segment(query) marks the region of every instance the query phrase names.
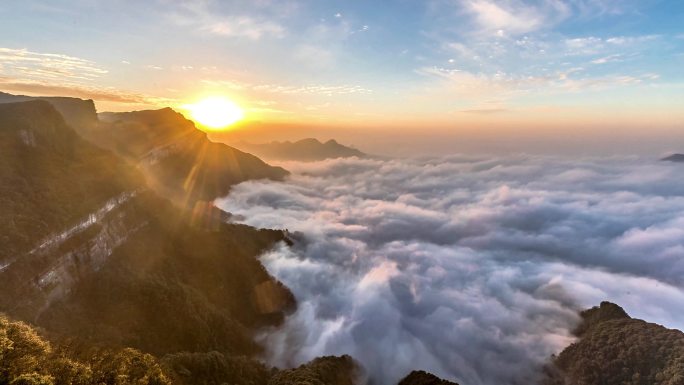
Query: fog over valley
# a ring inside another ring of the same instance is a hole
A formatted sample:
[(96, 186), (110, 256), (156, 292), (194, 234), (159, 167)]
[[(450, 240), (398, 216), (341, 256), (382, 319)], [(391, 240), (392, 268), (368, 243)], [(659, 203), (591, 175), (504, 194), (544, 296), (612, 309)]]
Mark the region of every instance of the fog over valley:
[(289, 230), (296, 244), (291, 249), (283, 244), (260, 256), (267, 269), (292, 290), (299, 304), (297, 311), (286, 319), (284, 327), (268, 329), (259, 338), (268, 347), (264, 357), (273, 365), (295, 366), (322, 354), (350, 354), (364, 364), (367, 376), (381, 384), (394, 383), (413, 368), (421, 368), (445, 378), (467, 384), (532, 383), (540, 379), (543, 365), (575, 339), (571, 332), (579, 322), (578, 311), (606, 300), (621, 304), (630, 315), (673, 328), (684, 328), (680, 304), (684, 303), (684, 196), (680, 165), (641, 157), (579, 158), (573, 159), (537, 156), (487, 157), (455, 156), (438, 158), (380, 160), (349, 158), (308, 163), (286, 162), (279, 164), (293, 173), (285, 182), (249, 181), (235, 186), (230, 195), (216, 203), (251, 226)]

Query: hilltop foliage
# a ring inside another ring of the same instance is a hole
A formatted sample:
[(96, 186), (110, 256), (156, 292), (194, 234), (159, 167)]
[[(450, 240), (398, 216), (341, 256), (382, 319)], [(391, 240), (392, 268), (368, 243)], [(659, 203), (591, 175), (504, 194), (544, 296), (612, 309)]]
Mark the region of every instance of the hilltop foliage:
[(678, 330), (671, 330), (659, 325), (631, 318), (619, 306), (604, 301), (600, 306), (582, 312), (583, 322), (577, 330), (580, 339), (565, 349), (553, 362), (554, 366), (550, 370), (551, 374), (547, 384), (552, 385), (575, 384), (632, 385), (684, 385), (684, 333)]
[(51, 343), (44, 339), (35, 329), (24, 323), (11, 320), (0, 314), (0, 384), (19, 385), (84, 385), (88, 384), (109, 385), (167, 385), (171, 383), (156, 358), (133, 349), (103, 350), (93, 351), (86, 360), (76, 360), (62, 349), (54, 349)]

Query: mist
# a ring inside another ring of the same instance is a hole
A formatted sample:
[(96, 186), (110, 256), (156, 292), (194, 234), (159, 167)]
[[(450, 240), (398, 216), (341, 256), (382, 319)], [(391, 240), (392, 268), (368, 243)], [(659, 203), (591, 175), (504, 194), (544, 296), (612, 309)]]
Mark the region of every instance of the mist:
[(268, 143), (272, 141), (293, 141), (313, 137), (323, 141), (334, 139), (343, 144), (351, 146), (371, 155), (394, 157), (445, 156), (456, 153), (478, 156), (485, 154), (496, 156), (509, 156), (521, 154), (530, 154), (550, 156), (640, 156), (657, 158), (677, 152), (684, 148), (684, 129), (681, 125), (653, 126), (646, 123), (628, 125), (616, 124), (610, 125), (594, 124), (561, 126), (557, 124), (548, 126), (538, 122), (521, 125), (514, 124), (485, 126), (473, 125), (463, 122), (447, 125), (425, 126), (425, 123), (406, 124), (398, 126), (347, 126), (313, 125), (309, 123), (295, 124), (284, 124), (248, 122), (227, 131), (210, 133), (212, 140), (232, 144), (244, 141), (252, 143)]
[(271, 364), (283, 367), (295, 366), (321, 355), (351, 354), (364, 366), (366, 379), (378, 384), (392, 384), (413, 369), (422, 369), (463, 384), (529, 384), (539, 379), (547, 359), (574, 341), (571, 331), (579, 323), (577, 312), (607, 299), (624, 307), (631, 316), (681, 329), (684, 325), (681, 309), (684, 302), (684, 183), (681, 166), (640, 157), (568, 158), (540, 156), (481, 157), (454, 156), (405, 160), (341, 159), (312, 163), (282, 163), (293, 174), (285, 182), (251, 181), (235, 186), (230, 195), (216, 203), (225, 210), (241, 216), (246, 224), (260, 227), (288, 229), (296, 241), (293, 247), (282, 245), (260, 257), (268, 271), (292, 289), (300, 306), (280, 327), (265, 330), (259, 337), (266, 347), (264, 358)]

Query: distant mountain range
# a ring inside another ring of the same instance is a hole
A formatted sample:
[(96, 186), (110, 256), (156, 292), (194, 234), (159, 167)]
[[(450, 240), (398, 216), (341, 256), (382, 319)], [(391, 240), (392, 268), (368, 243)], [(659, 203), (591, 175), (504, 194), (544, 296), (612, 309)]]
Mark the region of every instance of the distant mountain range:
[(684, 162), (684, 154), (673, 154), (671, 155), (661, 159), (662, 161), (679, 162)]
[(262, 158), (272, 160), (316, 161), (327, 159), (355, 157), (362, 158), (366, 158), (369, 156), (357, 149), (342, 145), (334, 140), (329, 140), (323, 143), (316, 139), (312, 138), (308, 138), (293, 142), (289, 141), (279, 142), (275, 141), (270, 143), (255, 144), (242, 141), (230, 144), (240, 149), (254, 154)]
[[(288, 233), (228, 223), (225, 215), (209, 201), (227, 192), (234, 183), (255, 178), (282, 178), (286, 171), (227, 145), (212, 143), (192, 123), (170, 109), (96, 115), (92, 101), (67, 98), (33, 98), (0, 93), (0, 314), (0, 384), (215, 385), (226, 383), (238, 385), (355, 384), (363, 378), (363, 364), (348, 356), (318, 358), (291, 370), (272, 369), (256, 359), (263, 348), (253, 338), (261, 328), (277, 326), (297, 306), (292, 292), (269, 274), (256, 257), (278, 243), (293, 245)], [(684, 333), (631, 318), (618, 306), (606, 302), (581, 314), (583, 321), (576, 331), (579, 340), (550, 360), (545, 384), (681, 384), (684, 380)], [(400, 385), (449, 385), (454, 384), (417, 370), (401, 380)], [(304, 144), (336, 148), (341, 145), (308, 141)]]

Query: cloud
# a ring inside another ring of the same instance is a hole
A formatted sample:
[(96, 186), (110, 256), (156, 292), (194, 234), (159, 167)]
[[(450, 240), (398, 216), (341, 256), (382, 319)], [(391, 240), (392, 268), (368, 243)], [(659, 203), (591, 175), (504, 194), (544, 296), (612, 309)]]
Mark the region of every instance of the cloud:
[(532, 31), (538, 29), (544, 22), (543, 16), (535, 8), (522, 5), (515, 8), (504, 8), (502, 5), (495, 2), (482, 0), (477, 0), (473, 1), (467, 1), (465, 4), (467, 8), (475, 17), (479, 25), (486, 30), (495, 31), (503, 30), (514, 33), (523, 33)]
[(471, 17), (471, 22), (478, 27), (479, 31), (486, 34), (495, 36), (518, 35), (531, 32), (550, 27), (568, 18), (572, 13), (571, 6), (562, 1), (554, 0), (529, 1), (511, 0), (503, 1), (481, 0), (461, 0), (456, 3)]
[(684, 302), (684, 221), (684, 186), (679, 165), (635, 158), (583, 159), (570, 160), (548, 157), (485, 158), (456, 156), (407, 160), (374, 160), (342, 159), (313, 163), (284, 163), (294, 173), (287, 182), (252, 181), (238, 185), (219, 205), (254, 226), (289, 229), (297, 241), (293, 248), (282, 246), (261, 256), (268, 270), (292, 289), (301, 305), (282, 327), (268, 330), (261, 337), (268, 348), (266, 358), (275, 365), (293, 366), (323, 354), (351, 354), (360, 361), (377, 384), (392, 384), (412, 369), (424, 369), (465, 384), (535, 383), (546, 360), (573, 341), (569, 331), (577, 324), (576, 310), (608, 300), (622, 304), (631, 315), (673, 327), (684, 328), (684, 318), (678, 310)]
[(160, 98), (148, 95), (123, 91), (112, 88), (80, 86), (76, 84), (49, 82), (0, 76), (0, 89), (7, 91), (23, 93), (27, 93), (31, 95), (48, 96), (64, 96), (75, 97), (85, 99), (91, 99), (100, 102), (110, 102), (128, 104), (153, 106), (166, 105), (173, 101), (165, 98)]
[(280, 23), (264, 15), (258, 15), (258, 8), (278, 8), (268, 2), (255, 3), (257, 9), (241, 10), (223, 10), (220, 3), (209, 1), (190, 1), (178, 5), (170, 4), (171, 11), (166, 15), (168, 20), (175, 24), (180, 26), (193, 28), (200, 32), (226, 37), (247, 38), (253, 40), (258, 40), (265, 37), (280, 38), (285, 37), (286, 29)]
[(269, 36), (278, 38), (282, 38), (285, 33), (285, 29), (280, 25), (276, 23), (268, 21), (258, 21), (246, 16), (232, 18), (231, 19), (213, 22), (201, 28), (201, 30), (209, 32), (216, 35), (231, 37), (246, 37), (254, 40), (258, 40), (264, 36)]
[(622, 55), (618, 54), (614, 54), (616, 55), (611, 55), (595, 59), (590, 62), (593, 64), (604, 64), (612, 62), (618, 62), (622, 60)]
[(371, 94), (373, 90), (357, 85), (353, 85), (343, 84), (339, 85), (327, 84), (317, 84), (295, 85), (263, 83), (253, 83), (229, 80), (203, 80), (202, 83), (216, 87), (224, 87), (237, 90), (249, 90), (266, 93), (290, 95), (328, 95)]
[[(172, 100), (134, 92), (129, 92), (111, 87), (98, 86), (94, 85), (98, 79), (106, 75), (108, 71), (92, 61), (64, 54), (34, 52), (26, 49), (0, 48), (0, 89), (8, 91), (44, 96), (68, 96), (105, 102), (152, 106), (167, 104)], [(160, 69), (162, 67), (146, 66), (151, 69)], [(131, 64), (124, 60), (123, 64)]]
[[(437, 95), (435, 98), (457, 102), (486, 105), (493, 99), (497, 100), (496, 109), (507, 109), (506, 103), (525, 96), (542, 95), (549, 96), (583, 92), (584, 93), (598, 92), (611, 89), (637, 86), (651, 83), (659, 79), (658, 74), (637, 74), (633, 75), (619, 74), (609, 74), (595, 75), (584, 73), (583, 68), (577, 67), (531, 75), (510, 73), (499, 71), (492, 73), (480, 72), (476, 73), (454, 68), (447, 68), (434, 66), (417, 69), (416, 73), (436, 80), (432, 89), (423, 89)], [(612, 56), (593, 60), (593, 64), (600, 64), (620, 61), (620, 56)], [(469, 110), (480, 110), (480, 108), (470, 108)]]
[(36, 79), (91, 81), (100, 77), (108, 73), (108, 71), (96, 65), (94, 62), (84, 59), (62, 54), (46, 53), (41, 53), (30, 51), (26, 49), (0, 48), (0, 60), (3, 64), (3, 73), (8, 74), (19, 74)]

